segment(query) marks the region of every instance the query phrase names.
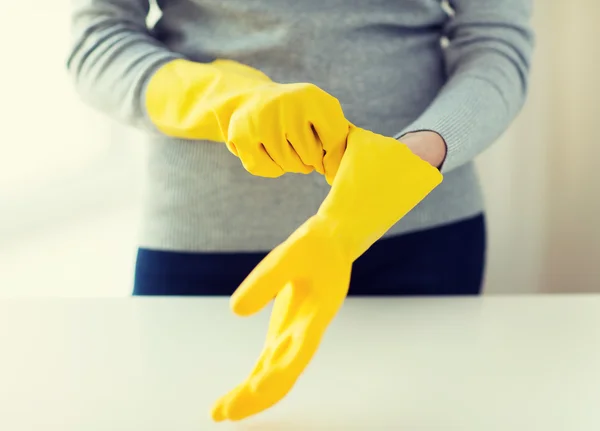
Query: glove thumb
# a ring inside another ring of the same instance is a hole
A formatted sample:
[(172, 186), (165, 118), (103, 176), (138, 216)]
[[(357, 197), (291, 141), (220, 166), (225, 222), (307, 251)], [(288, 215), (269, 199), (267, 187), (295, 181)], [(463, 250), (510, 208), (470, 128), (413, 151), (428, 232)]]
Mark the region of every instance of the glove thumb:
[(230, 306), (233, 312), (240, 316), (248, 316), (256, 313), (263, 309), (285, 286), (289, 282), (289, 278), (292, 273), (282, 254), (283, 251), (280, 246), (267, 255), (252, 271), (233, 294), (230, 300)]

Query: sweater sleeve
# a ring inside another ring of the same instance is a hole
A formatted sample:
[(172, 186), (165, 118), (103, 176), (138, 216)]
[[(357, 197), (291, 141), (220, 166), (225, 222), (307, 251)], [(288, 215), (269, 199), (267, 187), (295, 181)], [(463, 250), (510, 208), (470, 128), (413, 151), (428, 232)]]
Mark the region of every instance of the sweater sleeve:
[(447, 154), (441, 170), (448, 172), (468, 162), (485, 149), (504, 132), (521, 109), (526, 96), (528, 75), (534, 42), (533, 34), (529, 23), (532, 12), (531, 0), (453, 0), (449, 3), (453, 9), (446, 29), (447, 45), (444, 50), (448, 81), (428, 108), (411, 124), (395, 137), (399, 138), (406, 133), (425, 130), (437, 132), (446, 142)]
[(146, 22), (150, 8), (149, 0), (71, 0), (72, 9), (71, 28), (71, 43), (67, 63), (67, 67), (79, 95), (84, 102), (120, 122), (147, 130), (155, 130), (145, 113), (143, 97), (146, 83), (159, 66), (181, 56), (170, 51), (153, 38)]

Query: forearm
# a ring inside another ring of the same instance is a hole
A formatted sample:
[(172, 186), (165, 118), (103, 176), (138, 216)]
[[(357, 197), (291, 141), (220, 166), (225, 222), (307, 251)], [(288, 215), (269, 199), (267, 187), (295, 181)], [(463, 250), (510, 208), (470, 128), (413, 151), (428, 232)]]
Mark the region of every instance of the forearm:
[[(446, 32), (451, 42), (444, 52), (449, 80), (425, 112), (396, 136), (403, 142), (409, 133), (428, 131), (434, 132), (442, 138), (447, 150), (440, 169), (444, 172), (448, 172), (470, 161), (496, 140), (507, 128), (519, 112), (526, 97), (529, 65), (533, 47), (533, 37), (529, 24), (531, 9), (530, 0), (454, 0), (455, 16), (450, 20)], [(437, 162), (439, 154), (431, 154), (428, 149), (426, 156)], [(415, 147), (420, 151), (424, 151), (422, 142)]]
[[(491, 82), (466, 75), (465, 77), (454, 77), (449, 86), (440, 93), (433, 104), (414, 122), (403, 131), (398, 138), (419, 152), (423, 152), (431, 158), (433, 162), (446, 173), (472, 160), (502, 135), (520, 109), (524, 96), (515, 97), (514, 107), (508, 107), (502, 94)], [(444, 157), (439, 161), (439, 151), (431, 150), (431, 140), (423, 139), (424, 134), (439, 136), (445, 145)], [(427, 149), (421, 147), (427, 143)]]
[(143, 101), (144, 87), (150, 76), (162, 65), (181, 56), (168, 50), (151, 36), (146, 26), (146, 19), (149, 7), (148, 0), (72, 0), (72, 41), (67, 63), (68, 69), (78, 93), (86, 103), (102, 112), (119, 121), (145, 129), (154, 129), (146, 117)]

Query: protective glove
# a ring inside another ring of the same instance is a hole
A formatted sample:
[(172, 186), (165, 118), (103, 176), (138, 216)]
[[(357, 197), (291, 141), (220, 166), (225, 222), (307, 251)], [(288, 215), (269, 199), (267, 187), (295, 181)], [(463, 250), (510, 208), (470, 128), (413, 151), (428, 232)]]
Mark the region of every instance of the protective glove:
[(260, 357), (249, 378), (215, 403), (211, 414), (214, 420), (239, 420), (264, 410), (278, 402), (288, 393), (315, 353), (328, 326), (340, 308), (348, 292), (352, 263), (389, 229), (432, 191), (443, 179), (438, 170), (412, 153), (407, 146), (393, 139), (351, 126), (346, 151), (331, 190), (318, 212), (261, 261), (231, 297), (231, 308), (237, 315), (247, 316), (259, 311), (275, 297), (265, 345)]
[(289, 84), (276, 83), (260, 71), (230, 60), (216, 60), (210, 63), (198, 63), (178, 58), (158, 68), (146, 86), (145, 101), (148, 117), (159, 131), (169, 136), (186, 139), (200, 139), (226, 143), (228, 149), (240, 159), (245, 169), (254, 175), (266, 177), (278, 177), (288, 172), (308, 174), (314, 170), (324, 175), (330, 184), (335, 176), (345, 149), (349, 126), (338, 100), (314, 85), (305, 83)]

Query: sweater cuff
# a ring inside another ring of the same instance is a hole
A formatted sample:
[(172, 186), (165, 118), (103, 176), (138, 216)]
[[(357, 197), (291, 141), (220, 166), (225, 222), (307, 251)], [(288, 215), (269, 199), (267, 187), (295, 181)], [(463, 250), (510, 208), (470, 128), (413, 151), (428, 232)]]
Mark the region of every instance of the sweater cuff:
[[(440, 168), (441, 173), (446, 173), (470, 161), (492, 141), (500, 135), (507, 121), (507, 109), (497, 107), (498, 97), (497, 89), (491, 86), (485, 79), (469, 79), (468, 92), (463, 85), (444, 89), (422, 115), (395, 136), (396, 140), (409, 133), (423, 131), (432, 131), (437, 133), (444, 139), (447, 149), (446, 156)], [(490, 89), (494, 93), (490, 98)], [(497, 106), (489, 106), (493, 102)]]

